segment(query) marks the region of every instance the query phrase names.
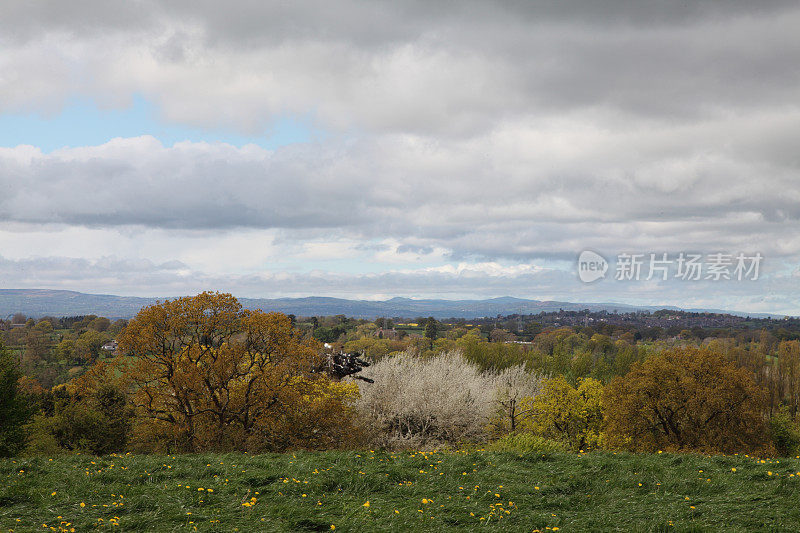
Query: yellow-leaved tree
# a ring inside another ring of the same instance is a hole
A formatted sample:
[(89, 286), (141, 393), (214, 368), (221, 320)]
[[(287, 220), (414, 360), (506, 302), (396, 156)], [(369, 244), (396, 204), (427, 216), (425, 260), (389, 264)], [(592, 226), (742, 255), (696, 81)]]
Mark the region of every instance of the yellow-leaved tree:
[(607, 420), (606, 433), (607, 444), (613, 447), (637, 451), (678, 450), (727, 453), (769, 451), (769, 432), (766, 426), (765, 393), (755, 384), (748, 370), (738, 367), (717, 351), (699, 348), (674, 348), (650, 357), (641, 363), (635, 363), (627, 376), (615, 378), (606, 388), (604, 399)]
[(601, 443), (603, 423), (603, 411), (602, 402), (603, 386), (601, 382), (591, 378), (579, 379), (577, 387), (570, 385), (564, 377), (559, 375), (546, 381), (541, 392), (537, 395), (522, 401), (520, 411), (527, 415), (520, 423), (520, 430), (563, 442), (576, 450), (598, 447)]
[(189, 451), (210, 450), (278, 450), (293, 446), (311, 447), (336, 445), (337, 438), (346, 436), (351, 418), (349, 404), (358, 388), (351, 384), (335, 383), (319, 372), (321, 355), (316, 341), (303, 339), (293, 327), (289, 318), (279, 313), (247, 310), (230, 294), (205, 292), (197, 296), (174, 299), (142, 309), (119, 336), (120, 352), (117, 363), (137, 413), (136, 427), (133, 434), (140, 448)]

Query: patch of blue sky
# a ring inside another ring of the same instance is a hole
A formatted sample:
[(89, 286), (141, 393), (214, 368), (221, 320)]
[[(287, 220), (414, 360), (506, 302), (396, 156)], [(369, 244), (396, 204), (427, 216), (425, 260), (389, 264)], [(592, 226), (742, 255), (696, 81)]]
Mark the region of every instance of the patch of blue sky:
[(131, 106), (123, 109), (101, 109), (90, 100), (76, 99), (69, 102), (59, 113), (47, 116), (35, 113), (0, 113), (0, 147), (14, 147), (22, 144), (36, 146), (46, 153), (65, 147), (91, 146), (103, 144), (113, 138), (152, 135), (167, 147), (182, 141), (203, 142), (221, 142), (240, 147), (246, 144), (255, 144), (268, 149), (274, 149), (289, 144), (307, 142), (320, 138), (322, 132), (314, 129), (308, 120), (298, 117), (284, 116), (276, 118), (267, 130), (258, 135), (247, 135), (221, 128), (207, 129), (170, 123), (160, 119), (158, 107), (140, 95), (135, 95)]

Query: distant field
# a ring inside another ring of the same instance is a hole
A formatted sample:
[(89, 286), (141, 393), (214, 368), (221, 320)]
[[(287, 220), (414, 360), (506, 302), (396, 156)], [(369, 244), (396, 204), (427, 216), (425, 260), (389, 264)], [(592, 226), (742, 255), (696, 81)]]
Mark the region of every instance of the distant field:
[(8, 460), (0, 460), (0, 525), (3, 531), (78, 531), (115, 529), (126, 531), (324, 531), (441, 531), (445, 530), (546, 531), (797, 531), (800, 523), (800, 459), (758, 460), (747, 457), (714, 457), (664, 454), (638, 455), (601, 453), (521, 456), (510, 454), (479, 452), (415, 453), (327, 452), (252, 456), (238, 454), (178, 456), (78, 456)]

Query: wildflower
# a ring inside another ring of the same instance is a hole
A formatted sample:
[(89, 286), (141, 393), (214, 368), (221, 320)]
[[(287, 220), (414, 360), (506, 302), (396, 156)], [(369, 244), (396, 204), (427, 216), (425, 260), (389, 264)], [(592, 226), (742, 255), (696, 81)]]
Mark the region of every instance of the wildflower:
[(370, 506), (370, 502), (368, 501), (366, 501), (362, 506), (366, 508), (369, 508)]
[(83, 502), (81, 502), (80, 505), (81, 508), (84, 508), (85, 507), (85, 503)]

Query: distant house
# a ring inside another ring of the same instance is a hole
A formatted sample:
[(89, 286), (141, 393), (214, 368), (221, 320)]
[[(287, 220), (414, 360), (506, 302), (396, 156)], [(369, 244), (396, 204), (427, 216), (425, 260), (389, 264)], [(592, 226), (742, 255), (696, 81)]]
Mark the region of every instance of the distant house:
[(112, 340), (105, 343), (101, 346), (101, 349), (107, 351), (112, 352), (116, 350), (118, 346), (118, 342), (116, 340)]

